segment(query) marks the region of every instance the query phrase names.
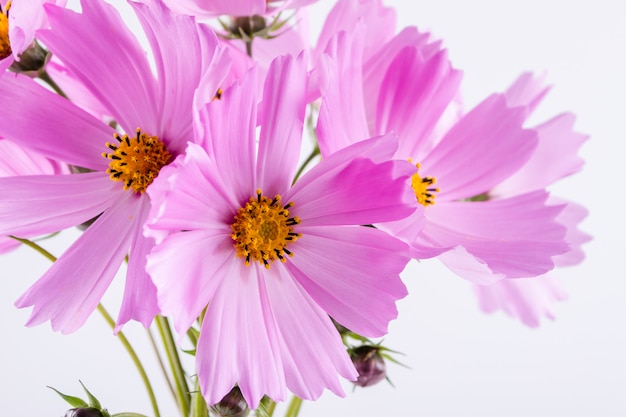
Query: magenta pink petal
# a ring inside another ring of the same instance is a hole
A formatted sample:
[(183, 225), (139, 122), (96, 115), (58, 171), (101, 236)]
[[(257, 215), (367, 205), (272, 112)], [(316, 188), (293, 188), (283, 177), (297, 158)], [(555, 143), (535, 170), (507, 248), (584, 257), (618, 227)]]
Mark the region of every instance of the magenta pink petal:
[(203, 18), (208, 17), (214, 17), (222, 15), (241, 16), (248, 16), (256, 14), (263, 15), (266, 10), (266, 0), (175, 0), (163, 0), (170, 8), (178, 13), (186, 14)]
[(0, 236), (0, 254), (7, 253), (15, 249), (21, 245), (21, 243), (14, 239), (13, 238)]
[(388, 322), (397, 317), (395, 302), (406, 295), (406, 288), (399, 278), (399, 274), (409, 260), (407, 248), (405, 244), (383, 232), (369, 227), (358, 226), (350, 227), (319, 227), (302, 227), (297, 230), (303, 235), (293, 245), (293, 256), (285, 263), (286, 267), (317, 304), (341, 324), (363, 336), (378, 337), (386, 334)]
[(105, 173), (87, 173), (72, 175), (37, 175), (0, 178), (0, 187), (3, 191), (3, 195), (0, 201), (0, 235), (34, 236), (54, 232), (80, 224), (98, 215), (110, 207), (113, 199), (117, 198), (121, 191), (121, 184), (111, 181)]
[(156, 134), (160, 125), (159, 116), (160, 115), (156, 81), (150, 67), (145, 53), (114, 7), (102, 1), (81, 0), (82, 14), (57, 7), (46, 7), (52, 30), (39, 31), (38, 36), (54, 54), (58, 56), (78, 78), (110, 112), (113, 117), (125, 131), (132, 132), (138, 127), (151, 134)]
[(261, 128), (257, 162), (257, 183), (265, 195), (273, 195), (281, 193), (290, 186), (297, 167), (301, 143), (305, 109), (306, 104), (304, 99), (307, 88), (307, 58), (304, 53), (295, 58), (287, 55), (275, 59), (270, 66), (264, 87), (261, 117)]
[(277, 265), (278, 276), (265, 280), (267, 294), (281, 339), (280, 348), (285, 369), (285, 377), (287, 386), (291, 392), (303, 399), (316, 400), (326, 387), (336, 394), (343, 396), (344, 392), (338, 379), (338, 374), (349, 380), (356, 380), (357, 373), (347, 353), (340, 336), (328, 315), (290, 275), (281, 265)]
[(53, 331), (60, 331), (65, 334), (78, 330), (95, 309), (115, 275), (128, 251), (130, 245), (132, 230), (140, 227), (132, 216), (135, 212), (136, 198), (132, 193), (123, 193), (113, 202), (113, 206), (105, 211), (65, 252), (39, 280), (24, 293), (16, 302), (18, 308), (33, 306), (32, 313), (27, 323), (28, 327), (50, 320)]
[(264, 394), (276, 401), (286, 400), (284, 367), (281, 355), (279, 332), (267, 291), (266, 280), (281, 279), (275, 271), (267, 271), (256, 262), (246, 268), (242, 262), (233, 262), (225, 273), (225, 279), (216, 292), (207, 309), (204, 319), (197, 348), (196, 367), (203, 395), (209, 404), (218, 403), (237, 383), (250, 408), (257, 407)]
[(136, 206), (133, 218), (139, 226), (133, 228), (130, 245), (124, 293), (115, 329), (117, 331), (130, 320), (138, 321), (147, 328), (159, 311), (157, 300), (157, 291), (155, 286), (146, 271), (147, 256), (154, 246), (154, 240), (143, 236), (143, 227), (150, 209), (150, 199), (142, 196)]
[(488, 191), (517, 170), (529, 159), (537, 144), (537, 133), (522, 128), (526, 111), (522, 108), (508, 108), (505, 99), (502, 95), (492, 95), (467, 114), (453, 126), (439, 143), (423, 160), (419, 160), (422, 166), (420, 172), (422, 176), (436, 177), (440, 192), (437, 197), (438, 201), (448, 201), (473, 197)]
[(554, 307), (557, 302), (566, 300), (567, 296), (556, 277), (542, 276), (537, 278), (521, 279), (505, 279), (490, 285), (480, 286), (476, 285), (473, 287), (482, 311), (490, 314), (500, 310), (530, 327), (539, 327), (542, 318), (555, 319)]
[[(113, 129), (78, 108), (67, 100), (42, 87), (30, 78), (20, 75), (6, 74), (0, 78), (0, 106), (7, 114), (11, 114), (11, 123), (0, 123), (0, 136), (13, 141), (21, 146), (32, 148), (45, 156), (78, 166), (95, 170), (104, 171), (108, 166), (108, 161), (100, 155), (107, 150), (106, 143), (113, 140)], [(33, 123), (33, 112), (36, 108), (37, 123)]]
[(69, 169), (65, 166), (51, 160), (36, 152), (28, 150), (8, 140), (0, 139), (0, 177), (10, 176), (25, 175), (52, 174), (61, 174), (68, 173)]
[[(230, 230), (226, 228), (222, 231), (193, 231), (171, 234), (160, 244), (154, 248), (148, 258), (147, 270), (157, 287), (159, 304), (163, 315), (173, 316), (175, 327), (181, 338), (197, 318), (209, 302), (227, 274), (228, 269), (235, 260), (234, 250), (232, 240), (229, 235)], [(172, 279), (175, 275), (179, 279)]]

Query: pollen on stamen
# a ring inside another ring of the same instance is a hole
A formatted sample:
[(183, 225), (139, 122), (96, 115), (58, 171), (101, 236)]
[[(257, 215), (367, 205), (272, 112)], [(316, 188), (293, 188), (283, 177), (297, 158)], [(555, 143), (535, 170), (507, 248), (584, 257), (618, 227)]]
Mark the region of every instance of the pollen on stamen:
[(11, 1), (8, 1), (3, 10), (2, 6), (0, 4), (0, 60), (9, 57), (12, 53), (12, 51), (9, 36), (9, 13), (11, 6)]
[(280, 194), (270, 198), (263, 195), (261, 190), (257, 190), (256, 195), (251, 197), (246, 204), (237, 211), (231, 225), (232, 237), (237, 256), (244, 259), (244, 265), (249, 266), (251, 260), (257, 261), (268, 269), (274, 261), (286, 262), (288, 256), (294, 256), (287, 246), (302, 236), (294, 231), (294, 227), (300, 223), (300, 218), (291, 216), (288, 209), (293, 206), (293, 202), (282, 206)]
[(118, 143), (112, 144), (107, 142), (105, 146), (110, 149), (111, 153), (103, 152), (102, 156), (110, 160), (109, 167), (106, 171), (113, 181), (124, 181), (124, 190), (131, 189), (138, 193), (143, 193), (157, 176), (161, 168), (171, 162), (173, 158), (163, 142), (157, 136), (151, 136), (137, 128), (135, 136), (130, 138), (127, 134), (120, 136), (117, 132), (113, 135)]
[[(423, 177), (419, 175), (420, 164), (418, 163), (416, 164), (417, 172), (411, 177), (411, 184), (417, 199), (418, 203), (419, 203), (426, 207), (435, 204), (436, 193), (440, 192), (440, 189), (436, 187), (432, 187), (436, 182), (436, 178), (432, 177)], [(408, 162), (412, 162), (410, 158)]]

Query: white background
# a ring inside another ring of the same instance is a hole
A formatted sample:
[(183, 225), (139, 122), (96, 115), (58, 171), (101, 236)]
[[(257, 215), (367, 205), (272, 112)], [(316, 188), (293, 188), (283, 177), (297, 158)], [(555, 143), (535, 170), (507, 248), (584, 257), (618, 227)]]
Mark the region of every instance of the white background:
[[(502, 314), (486, 316), (479, 312), (468, 284), (448, 272), (435, 261), (411, 264), (403, 275), (411, 294), (399, 303), (400, 318), (392, 323), (385, 345), (406, 355), (400, 358), (410, 369), (390, 364), (388, 371), (395, 388), (386, 383), (354, 391), (346, 382), (347, 398), (342, 399), (327, 393), (319, 401), (304, 403), (301, 416), (478, 416), (482, 417), (549, 416), (626, 416), (626, 275), (624, 265), (626, 254), (626, 227), (624, 212), (626, 91), (626, 8), (621, 1), (528, 0), (523, 2), (495, 0), (386, 1), (398, 10), (400, 26), (415, 25), (443, 39), (455, 66), (465, 71), (463, 89), (468, 105), (495, 91), (502, 91), (522, 70), (547, 71), (547, 79), (554, 87), (536, 114), (538, 122), (565, 110), (578, 114), (577, 130), (592, 135), (581, 152), (587, 163), (584, 171), (552, 188), (556, 194), (582, 203), (592, 212), (582, 227), (595, 237), (586, 247), (587, 260), (579, 267), (555, 271), (567, 288), (570, 299), (556, 307), (557, 320), (544, 322), (539, 329), (529, 329)], [(13, 302), (49, 266), (46, 261), (25, 247), (0, 259), (0, 416), (62, 416), (67, 406), (45, 385), (51, 385), (69, 394), (82, 395), (78, 379), (82, 380), (112, 412), (133, 411), (152, 415), (145, 391), (127, 355), (97, 312), (80, 331), (66, 337), (52, 332), (47, 324), (32, 328), (23, 328), (30, 311), (14, 309)], [(142, 327), (132, 324), (124, 329), (143, 356), (155, 382), (160, 377)], [(312, 9), (312, 23), (318, 27), (333, 2), (322, 0)], [(177, 415), (169, 394), (158, 384), (163, 417)], [(114, 314), (121, 286), (119, 278), (105, 300)], [(70, 232), (51, 250), (58, 255), (76, 234)]]

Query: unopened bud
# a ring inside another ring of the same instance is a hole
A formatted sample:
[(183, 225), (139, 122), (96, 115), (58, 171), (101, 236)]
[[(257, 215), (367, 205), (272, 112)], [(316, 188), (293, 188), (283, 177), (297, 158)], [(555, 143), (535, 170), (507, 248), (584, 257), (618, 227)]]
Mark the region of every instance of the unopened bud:
[(210, 408), (212, 413), (217, 417), (245, 417), (249, 415), (250, 410), (239, 388), (236, 386), (218, 403), (211, 406)]
[(265, 19), (261, 16), (257, 15), (250, 16), (234, 17), (232, 23), (229, 28), (231, 33), (235, 36), (239, 37), (243, 34), (249, 38), (253, 38), (255, 34), (259, 33), (266, 29), (266, 23)]
[(39, 72), (44, 69), (50, 57), (50, 53), (37, 42), (35, 41), (30, 47), (20, 54), (19, 59), (13, 62), (10, 68), (13, 72), (26, 74), (30, 76), (36, 77)]
[(67, 411), (64, 417), (104, 417), (103, 413), (99, 409), (91, 407), (86, 408), (74, 408)]
[(386, 367), (384, 359), (379, 353), (380, 347), (368, 345), (364, 345), (351, 350), (350, 355), (353, 363), (359, 375), (354, 384), (363, 387), (373, 385), (383, 380), (386, 376)]

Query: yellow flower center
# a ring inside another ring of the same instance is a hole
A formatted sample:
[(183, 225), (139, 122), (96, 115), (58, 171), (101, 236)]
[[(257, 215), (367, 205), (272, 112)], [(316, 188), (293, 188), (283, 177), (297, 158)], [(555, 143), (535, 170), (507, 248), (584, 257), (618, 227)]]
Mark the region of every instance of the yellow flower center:
[(276, 195), (273, 199), (262, 195), (262, 191), (258, 189), (256, 197), (251, 197), (245, 205), (239, 209), (231, 226), (232, 232), (231, 236), (234, 241), (238, 257), (245, 258), (245, 265), (249, 266), (251, 258), (263, 264), (268, 270), (272, 262), (278, 259), (282, 262), (286, 262), (286, 255), (292, 256), (292, 252), (287, 249), (288, 244), (300, 238), (302, 234), (294, 233), (294, 226), (300, 223), (300, 219), (296, 217), (291, 217), (288, 209), (293, 206), (291, 202), (283, 206), (280, 195)]
[(432, 187), (436, 182), (436, 178), (432, 177), (423, 177), (419, 175), (420, 163), (416, 164), (417, 172), (412, 176), (411, 180), (411, 184), (416, 196), (417, 201), (424, 206), (435, 205), (435, 193), (437, 193), (440, 191), (438, 187)]
[(11, 55), (12, 53), (9, 37), (9, 12), (11, 5), (11, 0), (5, 6), (5, 10), (2, 10), (2, 6), (0, 6), (0, 60), (5, 58)]
[(143, 193), (157, 176), (161, 168), (171, 162), (173, 158), (163, 142), (157, 137), (143, 133), (138, 127), (135, 137), (130, 138), (125, 134), (121, 136), (115, 132), (114, 137), (119, 142), (116, 146), (110, 143), (105, 144), (113, 152), (101, 154), (106, 158), (111, 160), (107, 172), (113, 181), (123, 181), (125, 190), (131, 188), (138, 193)]

